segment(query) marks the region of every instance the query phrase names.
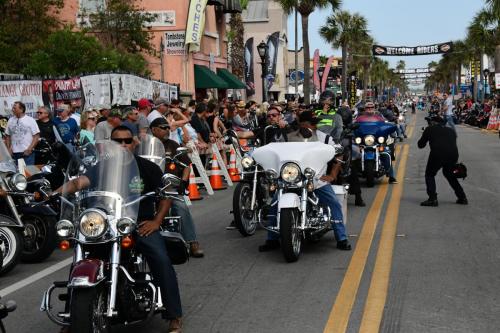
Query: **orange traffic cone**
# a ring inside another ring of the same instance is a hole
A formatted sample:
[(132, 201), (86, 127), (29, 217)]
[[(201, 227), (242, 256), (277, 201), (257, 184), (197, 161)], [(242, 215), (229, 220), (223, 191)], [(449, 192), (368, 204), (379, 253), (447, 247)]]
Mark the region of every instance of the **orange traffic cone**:
[(221, 171), (219, 167), (217, 161), (216, 156), (214, 153), (212, 157), (212, 162), (210, 179), (210, 183), (214, 191), (215, 190), (222, 190), (227, 188), (223, 185), (223, 180), (221, 175)]
[(231, 147), (230, 154), (230, 159), (228, 171), (230, 178), (233, 182), (238, 182), (241, 180), (240, 177), (240, 173), (237, 167), (236, 166), (236, 155), (235, 151), (233, 147)]
[(192, 163), (190, 166), (190, 173), (188, 189), (189, 193), (189, 199), (192, 201), (204, 199), (202, 198), (198, 190), (198, 186), (197, 186), (194, 173)]

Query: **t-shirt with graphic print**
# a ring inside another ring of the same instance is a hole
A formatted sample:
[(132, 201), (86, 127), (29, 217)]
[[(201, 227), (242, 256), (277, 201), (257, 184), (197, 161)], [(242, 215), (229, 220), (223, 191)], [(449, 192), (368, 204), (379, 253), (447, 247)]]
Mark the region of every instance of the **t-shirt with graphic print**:
[(21, 118), (13, 117), (10, 118), (7, 123), (6, 134), (10, 136), (10, 140), (13, 153), (21, 153), (25, 151), (31, 144), (33, 140), (33, 136), (40, 132), (39, 128), (35, 120), (29, 116), (25, 115)]

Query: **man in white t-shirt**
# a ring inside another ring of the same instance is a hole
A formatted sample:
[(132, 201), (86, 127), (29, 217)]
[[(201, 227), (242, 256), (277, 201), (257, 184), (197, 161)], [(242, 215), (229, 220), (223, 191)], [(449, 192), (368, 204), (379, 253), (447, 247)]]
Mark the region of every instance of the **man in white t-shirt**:
[(444, 100), (444, 101), (442, 110), (444, 115), (444, 119), (446, 120), (446, 126), (447, 126), (455, 130), (455, 125), (453, 119), (453, 97), (448, 95), (446, 92), (443, 96)]
[(36, 122), (32, 117), (25, 115), (26, 107), (24, 103), (18, 101), (14, 103), (12, 109), (14, 116), (9, 119), (7, 123), (6, 133), (6, 138), (5, 142), (7, 147), (15, 160), (23, 158), (27, 166), (28, 165), (33, 165), (35, 161), (35, 155), (33, 151), (39, 140), (40, 136), (39, 128)]
[(154, 103), (154, 109), (148, 114), (147, 119), (149, 124), (151, 124), (155, 119), (166, 116), (168, 109), (168, 101), (164, 98), (159, 97), (161, 98), (156, 99)]

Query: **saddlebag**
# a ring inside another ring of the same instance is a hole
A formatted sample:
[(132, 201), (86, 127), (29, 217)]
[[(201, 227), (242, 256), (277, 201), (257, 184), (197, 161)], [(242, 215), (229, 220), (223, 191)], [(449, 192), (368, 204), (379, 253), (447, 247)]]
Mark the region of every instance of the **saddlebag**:
[(342, 207), (343, 219), (344, 224), (346, 225), (347, 223), (347, 200), (348, 192), (344, 186), (342, 185), (332, 185), (332, 188), (335, 193), (337, 199)]
[(165, 231), (161, 231), (160, 234), (164, 238), (166, 245), (169, 257), (173, 265), (178, 265), (183, 264), (189, 260), (189, 255), (188, 246), (181, 234), (176, 232)]

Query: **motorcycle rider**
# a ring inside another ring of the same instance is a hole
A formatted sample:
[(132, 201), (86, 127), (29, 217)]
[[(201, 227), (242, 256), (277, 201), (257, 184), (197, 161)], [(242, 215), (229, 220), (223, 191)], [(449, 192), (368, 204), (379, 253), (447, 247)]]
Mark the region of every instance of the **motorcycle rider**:
[[(138, 221), (138, 227), (136, 241), (136, 249), (143, 253), (149, 265), (154, 281), (161, 289), (162, 300), (166, 309), (162, 316), (169, 321), (169, 332), (180, 332), (182, 327), (182, 310), (179, 289), (176, 274), (169, 257), (165, 243), (158, 231), (171, 206), (172, 199), (162, 199), (157, 202), (155, 211), (155, 200), (151, 197), (140, 202)], [(143, 189), (141, 194), (156, 190), (163, 173), (156, 164), (138, 156), (134, 156), (138, 166)], [(70, 194), (92, 186), (93, 181), (96, 177), (92, 177), (93, 169), (90, 169), (86, 174), (67, 182), (55, 192), (61, 193)], [(133, 153), (135, 144), (133, 134), (129, 128), (124, 126), (118, 126), (112, 130), (111, 140), (117, 142), (124, 148)], [(69, 328), (65, 327), (60, 332), (69, 332)]]
[(334, 107), (332, 107), (333, 101), (329, 98), (328, 98), (320, 102), (322, 108), (314, 112), (319, 121), (317, 125), (317, 129), (324, 133), (328, 134), (332, 137), (334, 141), (338, 143), (341, 137), (342, 132), (343, 128), (343, 121), (341, 115), (337, 113)]
[(459, 155), (456, 141), (457, 137), (456, 132), (452, 129), (446, 126), (445, 120), (439, 115), (433, 115), (428, 118), (429, 125), (424, 131), (418, 143), (420, 149), (424, 148), (429, 141), (430, 153), (426, 169), (425, 176), (427, 191), (429, 198), (425, 201), (421, 203), (421, 206), (427, 206), (438, 207), (435, 177), (438, 171), (442, 168), (443, 174), (453, 189), (457, 197), (456, 204), (467, 205), (468, 201), (465, 193), (461, 185), (453, 174), (453, 168), (457, 162)]
[[(190, 246), (190, 254), (192, 257), (199, 258), (203, 257), (204, 253), (201, 248), (197, 239), (196, 231), (192, 216), (188, 207), (184, 201), (172, 200), (171, 215), (177, 216), (177, 215), (181, 217), (182, 225), (181, 232), (185, 240)], [(170, 128), (168, 122), (164, 117), (153, 120), (150, 126), (151, 133), (163, 143), (166, 154), (172, 156), (176, 155), (176, 149), (181, 146), (176, 142), (170, 139)], [(177, 191), (181, 195), (185, 195), (185, 192), (189, 184), (190, 168), (188, 167), (181, 169), (178, 166), (173, 172), (168, 168), (164, 171), (178, 176), (182, 180)], [(180, 162), (189, 166), (191, 162), (190, 158), (186, 154), (179, 157)]]
[[(351, 250), (351, 246), (347, 237), (344, 223), (343, 222), (342, 208), (332, 188), (329, 184), (335, 181), (340, 170), (341, 164), (334, 159), (330, 172), (326, 175), (321, 176), (320, 180), (325, 183), (313, 191), (318, 197), (320, 203), (329, 206), (331, 210), (333, 219), (332, 228), (334, 232), (338, 249), (347, 251)], [(304, 111), (299, 116), (299, 123), (300, 127), (297, 132), (293, 132), (288, 135), (289, 142), (323, 142), (327, 144), (334, 144), (333, 139), (328, 135), (318, 130), (316, 126), (321, 120), (316, 117), (312, 111)], [(267, 240), (264, 245), (259, 246), (259, 251), (264, 252), (280, 248), (279, 237), (276, 233), (268, 232)], [(276, 225), (277, 206), (276, 204), (271, 207), (268, 216), (270, 225)]]

